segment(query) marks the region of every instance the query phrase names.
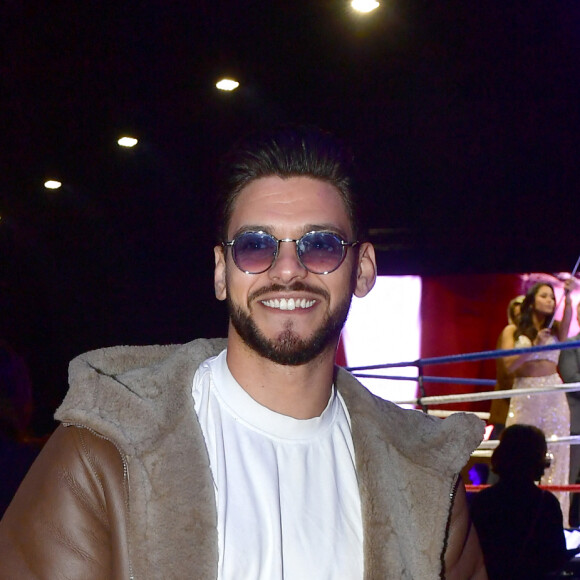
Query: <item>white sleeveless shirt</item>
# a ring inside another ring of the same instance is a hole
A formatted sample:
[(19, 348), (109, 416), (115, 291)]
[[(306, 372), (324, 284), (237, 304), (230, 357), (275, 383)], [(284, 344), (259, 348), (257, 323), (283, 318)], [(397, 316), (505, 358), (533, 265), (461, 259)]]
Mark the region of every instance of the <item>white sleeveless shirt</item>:
[(197, 371), (193, 383), (193, 398), (208, 450), (216, 497), (218, 518), (219, 580), (302, 580), (309, 578), (320, 580), (358, 580), (363, 578), (363, 536), (361, 510), (349, 416), (343, 400), (334, 388), (327, 407), (318, 418), (300, 420), (274, 412), (256, 402), (235, 380), (228, 369), (225, 352), (204, 362)]

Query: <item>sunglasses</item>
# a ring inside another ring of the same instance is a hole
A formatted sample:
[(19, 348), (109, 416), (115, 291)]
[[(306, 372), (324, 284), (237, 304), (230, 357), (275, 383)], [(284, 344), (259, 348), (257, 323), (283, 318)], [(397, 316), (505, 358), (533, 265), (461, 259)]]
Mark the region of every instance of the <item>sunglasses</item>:
[(263, 231), (244, 231), (230, 241), (222, 242), (222, 247), (231, 247), (234, 262), (239, 269), (248, 274), (259, 274), (268, 270), (274, 263), (278, 255), (281, 242), (296, 242), (296, 250), (299, 263), (308, 271), (315, 274), (327, 274), (336, 270), (344, 260), (347, 248), (356, 246), (359, 242), (346, 242), (338, 234), (327, 231), (310, 231), (298, 239), (278, 239)]

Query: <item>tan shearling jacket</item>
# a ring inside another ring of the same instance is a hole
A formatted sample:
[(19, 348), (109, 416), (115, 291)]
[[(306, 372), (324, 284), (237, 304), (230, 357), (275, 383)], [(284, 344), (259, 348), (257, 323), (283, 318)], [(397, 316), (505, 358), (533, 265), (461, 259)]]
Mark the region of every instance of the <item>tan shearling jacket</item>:
[[(200, 339), (181, 346), (114, 347), (90, 352), (73, 359), (70, 366), (70, 390), (55, 416), (61, 422), (24, 481), (0, 525), (0, 580), (46, 579), (119, 580), (169, 579), (210, 580), (217, 578), (218, 551), (216, 506), (208, 455), (190, 392), (197, 367), (207, 358), (217, 354), (227, 345), (223, 339)], [(350, 412), (363, 515), (365, 580), (427, 580), (445, 577), (443, 557), (449, 537), (449, 521), (459, 472), (483, 436), (483, 423), (472, 415), (458, 414), (442, 421), (377, 398), (345, 371), (337, 368), (336, 384)]]

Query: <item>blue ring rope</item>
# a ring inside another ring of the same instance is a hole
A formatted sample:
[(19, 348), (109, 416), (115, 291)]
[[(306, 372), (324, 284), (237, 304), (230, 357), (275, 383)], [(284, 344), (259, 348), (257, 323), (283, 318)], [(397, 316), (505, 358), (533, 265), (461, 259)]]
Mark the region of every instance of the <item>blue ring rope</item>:
[(576, 341), (569, 341), (547, 345), (524, 348), (484, 351), (472, 353), (427, 358), (404, 362), (365, 366), (353, 367), (346, 367), (346, 370), (351, 372), (392, 368), (397, 368), (413, 366), (419, 368), (430, 365), (443, 364), (491, 359), (508, 356), (554, 350), (565, 350), (571, 348), (580, 348), (580, 340)]

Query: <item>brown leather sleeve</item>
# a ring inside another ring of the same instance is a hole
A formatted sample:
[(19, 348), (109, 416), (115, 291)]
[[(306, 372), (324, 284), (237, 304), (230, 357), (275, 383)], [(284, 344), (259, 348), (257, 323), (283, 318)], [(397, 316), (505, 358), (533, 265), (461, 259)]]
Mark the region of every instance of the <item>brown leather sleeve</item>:
[(28, 473), (0, 523), (0, 580), (25, 579), (68, 579), (99, 580), (126, 579), (130, 577), (126, 535), (127, 515), (123, 461), (120, 454), (112, 443), (82, 428), (60, 426), (51, 437)]
[(445, 555), (445, 580), (487, 580), (487, 574), (481, 549), (475, 528), (470, 519), (464, 484), (460, 480), (452, 509), (447, 549)]

